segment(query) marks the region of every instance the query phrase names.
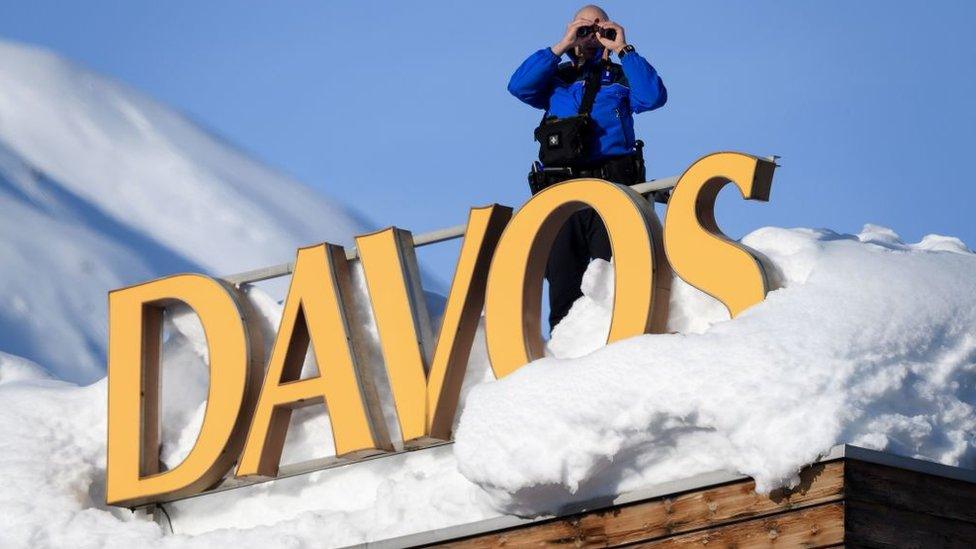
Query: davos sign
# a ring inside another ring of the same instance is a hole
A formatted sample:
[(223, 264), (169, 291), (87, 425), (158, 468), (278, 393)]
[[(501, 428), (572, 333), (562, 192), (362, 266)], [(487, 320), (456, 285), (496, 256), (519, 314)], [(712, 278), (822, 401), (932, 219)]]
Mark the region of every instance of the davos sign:
[[(363, 362), (364, 341), (354, 317), (349, 262), (341, 246), (325, 243), (298, 250), (279, 328), (269, 357), (265, 357), (255, 312), (237, 286), (202, 274), (178, 274), (109, 292), (108, 422), (106, 497), (108, 504), (131, 507), (202, 493), (221, 481), (233, 467), (235, 477), (276, 477), (292, 409), (324, 403), (328, 407), (336, 454), (351, 459), (394, 451), (373, 383)], [(607, 342), (665, 330), (672, 269), (682, 280), (720, 300), (734, 316), (764, 299), (769, 285), (758, 253), (723, 236), (714, 219), (715, 197), (731, 181), (746, 199), (768, 201), (775, 164), (768, 159), (727, 151), (702, 157), (679, 177), (669, 201), (663, 229), (651, 205), (633, 189), (598, 179), (575, 179), (547, 188), (534, 196), (517, 212), (500, 204), (471, 209), (439, 333), (434, 340), (417, 272), (411, 233), (394, 227), (355, 238), (405, 449), (450, 439), (462, 381), (482, 310), (488, 354), (495, 376), (501, 378), (544, 354), (540, 322), (543, 276), (548, 252), (559, 228), (574, 211), (590, 206), (603, 218), (611, 241), (615, 267), (613, 314)], [(180, 301), (194, 310), (203, 326), (208, 346), (210, 381), (204, 418), (195, 444), (182, 463), (164, 472), (159, 461), (159, 391), (163, 309)], [(320, 375), (301, 380), (300, 370), (310, 344), (314, 349)]]

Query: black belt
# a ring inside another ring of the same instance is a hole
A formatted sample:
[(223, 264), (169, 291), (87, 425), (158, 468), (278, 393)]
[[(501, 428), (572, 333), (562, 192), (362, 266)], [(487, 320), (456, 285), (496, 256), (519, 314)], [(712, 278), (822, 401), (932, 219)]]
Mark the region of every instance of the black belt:
[[(643, 143), (638, 139), (635, 153), (609, 158), (598, 164), (584, 166), (546, 167), (539, 169), (536, 165), (528, 175), (528, 181), (533, 195), (547, 187), (560, 182), (576, 178), (598, 178), (625, 185), (633, 185), (646, 181), (646, 175), (642, 151)], [(670, 190), (664, 190), (651, 193), (651, 201), (666, 204), (670, 196)]]
[(528, 177), (531, 190), (534, 194), (549, 186), (569, 179), (590, 177), (603, 179), (620, 184), (631, 185), (643, 182), (645, 178), (645, 172), (642, 151), (642, 143), (638, 142), (638, 149), (633, 153), (609, 158), (597, 163), (581, 166), (544, 167), (540, 169), (534, 166)]

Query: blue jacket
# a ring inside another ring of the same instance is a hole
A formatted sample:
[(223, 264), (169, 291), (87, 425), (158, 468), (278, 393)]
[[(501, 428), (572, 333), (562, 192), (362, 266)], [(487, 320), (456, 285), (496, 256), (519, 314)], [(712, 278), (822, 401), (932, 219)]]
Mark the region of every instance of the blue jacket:
[[(619, 65), (611, 62), (602, 76), (601, 87), (596, 96), (591, 114), (596, 126), (592, 143), (587, 146), (588, 160), (592, 161), (632, 152), (635, 146), (633, 114), (656, 109), (664, 105), (667, 99), (667, 91), (655, 69), (635, 51), (624, 55)], [(531, 54), (518, 68), (509, 80), (508, 89), (516, 98), (533, 107), (545, 110), (548, 115), (562, 118), (576, 115), (582, 98), (585, 71), (577, 70), (570, 62), (559, 64), (560, 58), (548, 47)], [(585, 69), (599, 61), (588, 61)]]

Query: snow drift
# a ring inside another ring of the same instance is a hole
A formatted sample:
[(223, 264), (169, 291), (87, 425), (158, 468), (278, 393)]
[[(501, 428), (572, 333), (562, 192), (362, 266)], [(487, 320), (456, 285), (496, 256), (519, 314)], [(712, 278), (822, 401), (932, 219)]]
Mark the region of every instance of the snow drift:
[(131, 89), (42, 50), (0, 41), (0, 264), (0, 349), (39, 362), (63, 379), (88, 383), (103, 376), (106, 335), (106, 291), (170, 273), (189, 271), (222, 274), (289, 261), (297, 247), (324, 241), (346, 243), (367, 228), (355, 215), (290, 178), (272, 170), (200, 128), (181, 115)]
[(742, 240), (774, 261), (781, 288), (732, 322), (718, 322), (696, 334), (695, 323), (720, 321), (726, 314), (718, 303), (681, 283), (670, 334), (640, 336), (604, 348), (613, 296), (612, 271), (606, 263), (591, 266), (586, 295), (574, 305), (572, 316), (594, 320), (558, 326), (551, 347), (566, 358), (545, 358), (499, 381), (476, 388), (469, 397), (456, 438), (455, 452), (463, 475), (488, 490), (498, 507), (508, 512), (535, 514), (567, 499), (599, 497), (710, 471), (731, 470), (754, 477), (759, 491), (795, 483), (799, 465), (812, 462), (832, 446), (843, 442), (972, 468), (976, 459), (976, 399), (976, 258), (958, 240), (932, 236), (915, 245), (905, 245), (889, 230), (869, 226), (857, 237), (825, 231), (761, 229)]
[[(976, 466), (974, 397), (976, 392), (976, 256), (956, 239), (930, 235), (917, 244), (905, 244), (890, 230), (867, 225), (860, 235), (844, 235), (825, 230), (763, 228), (743, 240), (772, 260), (777, 287), (764, 302), (732, 321), (718, 302), (675, 280), (668, 334), (640, 336), (602, 347), (608, 325), (612, 266), (600, 261), (590, 264), (583, 295), (549, 341), (550, 357), (533, 362), (502, 380), (492, 381), (480, 337), (474, 349), (455, 444), (167, 505), (176, 535), (125, 510), (104, 507), (102, 489), (104, 475), (105, 381), (82, 388), (46, 378), (38, 367), (0, 355), (0, 477), (6, 480), (0, 499), (0, 546), (211, 546), (215, 545), (316, 547), (357, 543), (511, 513), (543, 515), (573, 500), (623, 492), (653, 483), (721, 469), (750, 474), (764, 490), (792, 483), (798, 470), (837, 443), (850, 443), (964, 467)], [(164, 355), (164, 372), (178, 371), (186, 382), (176, 396), (186, 409), (165, 415), (164, 458), (172, 467), (193, 443), (202, 403), (193, 394), (192, 380), (205, 380), (199, 340), (191, 319), (175, 319)], [(288, 461), (329, 454), (328, 424), (322, 414), (306, 413), (293, 420), (286, 451)], [(277, 305), (253, 294), (270, 327), (276, 323)]]

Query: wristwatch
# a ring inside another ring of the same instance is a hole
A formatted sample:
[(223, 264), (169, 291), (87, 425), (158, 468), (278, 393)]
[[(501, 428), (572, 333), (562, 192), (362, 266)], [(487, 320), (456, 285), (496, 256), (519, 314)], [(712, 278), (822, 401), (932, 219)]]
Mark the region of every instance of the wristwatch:
[(633, 45), (627, 44), (618, 52), (618, 58), (622, 59), (623, 58), (625, 54), (630, 53), (635, 51), (635, 47)]

